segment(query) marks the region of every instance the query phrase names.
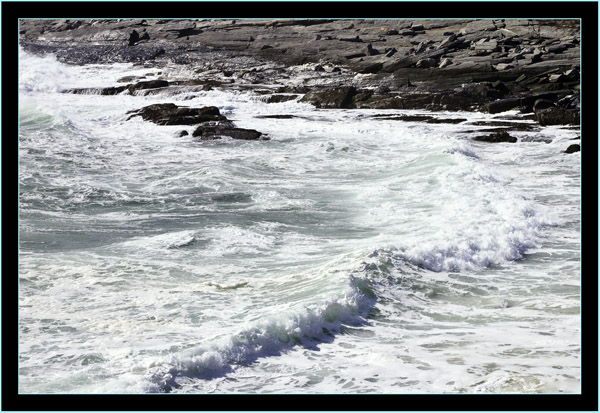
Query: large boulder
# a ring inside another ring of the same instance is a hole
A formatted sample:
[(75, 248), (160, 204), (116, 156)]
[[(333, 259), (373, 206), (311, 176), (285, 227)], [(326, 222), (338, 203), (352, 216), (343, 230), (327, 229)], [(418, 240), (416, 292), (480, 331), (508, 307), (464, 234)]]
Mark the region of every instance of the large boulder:
[(533, 111), (537, 113), (538, 111), (549, 108), (556, 107), (555, 103), (553, 101), (546, 99), (537, 99), (534, 103), (533, 107)]
[(227, 118), (219, 113), (219, 109), (213, 106), (198, 108), (179, 107), (173, 103), (155, 104), (147, 106), (137, 110), (126, 112), (130, 115), (127, 120), (140, 115), (144, 120), (153, 122), (159, 125), (193, 125), (208, 122), (228, 122)]
[(488, 103), (483, 106), (483, 110), (489, 113), (493, 114), (502, 112), (510, 110), (520, 106), (521, 104), (521, 99), (517, 97), (511, 97), (513, 98), (499, 99)]
[(310, 103), (319, 108), (348, 108), (352, 107), (352, 98), (357, 92), (355, 87), (351, 86), (343, 86), (341, 87), (336, 87), (310, 91), (304, 95), (300, 101)]
[(224, 125), (212, 125), (208, 126), (200, 125), (191, 135), (195, 137), (200, 137), (201, 140), (209, 140), (220, 139), (223, 137), (227, 137), (240, 140), (256, 140), (262, 137), (262, 133), (252, 129), (247, 129), (232, 127)]
[[(180, 107), (172, 103), (167, 103), (163, 104), (155, 104), (144, 107), (138, 110), (127, 112), (132, 115), (126, 120), (136, 116), (141, 116), (144, 120), (153, 122), (159, 125), (198, 125), (191, 136), (198, 137), (202, 140), (210, 140), (219, 139), (223, 137), (229, 137), (233, 139), (248, 140), (255, 140), (260, 139), (267, 140), (262, 133), (252, 129), (248, 129), (238, 128), (224, 116), (220, 114), (219, 108), (212, 106), (197, 108)], [(182, 131), (178, 136), (186, 136), (188, 131)]]
[(578, 125), (580, 122), (580, 114), (579, 110), (575, 109), (565, 109), (557, 107), (548, 107), (548, 108), (539, 110), (535, 112), (536, 119), (540, 125), (544, 126), (553, 125)]

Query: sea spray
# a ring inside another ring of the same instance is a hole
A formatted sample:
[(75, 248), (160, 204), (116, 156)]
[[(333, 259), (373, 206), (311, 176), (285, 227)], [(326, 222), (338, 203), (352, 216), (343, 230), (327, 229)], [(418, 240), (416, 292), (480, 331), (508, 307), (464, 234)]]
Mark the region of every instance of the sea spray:
[[(19, 305), (20, 387), (24, 393), (169, 392), (371, 392), (573, 391), (579, 387), (579, 154), (564, 154), (561, 149), (578, 131), (550, 127), (534, 133), (553, 141), (492, 144), (470, 141), (470, 123), (495, 119), (495, 114), (464, 113), (465, 124), (438, 124), (380, 119), (356, 110), (320, 110), (300, 102), (265, 103), (248, 92), (220, 90), (109, 96), (58, 93), (65, 88), (114, 86), (122, 76), (158, 71), (126, 65), (67, 67), (54, 60), (25, 55), (21, 62), (19, 161), (20, 209)], [(138, 118), (127, 121), (127, 111), (166, 101), (191, 107), (215, 105), (239, 126), (263, 131), (273, 138), (264, 142), (202, 142), (178, 134), (179, 126), (158, 126)], [(50, 80), (38, 69), (45, 63), (56, 76)]]
[(339, 334), (342, 326), (360, 326), (366, 324), (365, 318), (369, 309), (375, 305), (376, 298), (367, 280), (351, 276), (347, 295), (342, 299), (323, 304), (315, 308), (306, 308), (304, 312), (264, 321), (255, 326), (243, 330), (229, 337), (220, 340), (222, 344), (188, 350), (180, 355), (170, 356), (166, 359), (154, 362), (149, 367), (147, 392), (169, 392), (178, 386), (177, 382), (181, 377), (208, 380), (227, 375), (234, 372), (237, 366), (250, 365), (261, 358), (277, 356), (284, 352), (291, 351), (295, 346), (317, 349), (321, 343), (333, 341), (335, 334)]

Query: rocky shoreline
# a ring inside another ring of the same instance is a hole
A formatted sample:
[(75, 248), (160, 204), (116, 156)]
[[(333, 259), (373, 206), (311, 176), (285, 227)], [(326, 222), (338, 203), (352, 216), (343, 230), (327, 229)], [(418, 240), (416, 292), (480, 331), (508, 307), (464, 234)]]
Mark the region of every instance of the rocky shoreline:
[[(517, 109), (523, 118), (534, 120), (541, 127), (551, 125), (578, 128), (580, 121), (580, 29), (578, 20), (358, 20), (351, 19), (253, 20), (23, 20), (20, 24), (20, 44), (27, 51), (38, 54), (54, 53), (61, 62), (77, 64), (129, 62), (145, 67), (184, 67), (186, 75), (169, 79), (159, 75), (120, 79), (119, 84), (93, 90), (71, 89), (66, 93), (131, 94), (148, 94), (169, 89), (206, 90), (213, 88), (250, 91), (262, 95), (267, 103), (297, 99), (319, 108), (376, 109), (420, 109), (432, 111), (480, 111), (494, 114)], [(258, 131), (244, 132), (225, 119), (198, 122), (205, 128), (197, 135), (207, 139), (222, 134), (243, 139), (265, 139)], [(508, 134), (524, 125), (507, 119), (502, 125), (492, 125), (489, 142), (515, 142)], [(183, 114), (184, 108), (165, 107), (164, 116), (187, 116), (189, 121), (202, 112)]]

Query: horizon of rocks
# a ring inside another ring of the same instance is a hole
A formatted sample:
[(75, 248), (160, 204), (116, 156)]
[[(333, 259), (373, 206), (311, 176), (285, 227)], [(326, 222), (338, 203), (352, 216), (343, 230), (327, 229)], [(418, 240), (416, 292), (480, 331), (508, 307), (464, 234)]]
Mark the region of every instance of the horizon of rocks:
[(449, 19), (423, 20), (369, 19), (223, 20), (205, 19), (165, 20), (21, 20), (20, 25), (20, 46), (34, 54), (54, 53), (59, 61), (69, 64), (131, 63), (145, 67), (178, 67), (187, 69), (181, 77), (152, 79), (143, 77), (123, 79), (117, 84), (96, 90), (72, 89), (67, 93), (97, 93), (105, 95), (120, 93), (151, 93), (168, 88), (194, 87), (204, 91), (212, 88), (241, 89), (264, 95), (267, 102), (279, 102), (298, 98), (319, 108), (376, 109), (422, 109), (434, 111), (478, 111), (497, 113), (517, 109), (525, 119), (535, 120), (540, 126), (555, 125), (579, 127), (580, 59), (580, 29), (578, 20), (487, 20)]

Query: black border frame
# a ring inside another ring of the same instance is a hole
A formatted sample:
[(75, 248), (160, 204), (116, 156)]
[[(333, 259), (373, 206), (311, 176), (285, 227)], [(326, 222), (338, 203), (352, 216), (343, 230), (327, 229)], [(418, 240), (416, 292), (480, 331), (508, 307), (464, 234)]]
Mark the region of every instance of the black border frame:
[[(98, 411), (128, 410), (141, 411), (195, 410), (228, 411), (236, 410), (265, 411), (281, 410), (298, 411), (324, 410), (347, 411), (457, 411), (506, 411), (517, 410), (554, 411), (598, 411), (598, 181), (598, 3), (592, 1), (528, 2), (321, 2), (10, 2), (2, 1), (2, 8), (2, 161), (2, 192), (8, 194), (3, 214), (2, 279), (2, 385), (1, 411), (87, 410)], [(13, 230), (18, 234), (18, 214), (15, 220), (13, 205), (17, 175), (11, 159), (16, 150), (17, 115), (12, 113), (18, 98), (17, 65), (18, 18), (92, 18), (189, 18), (193, 16), (204, 18), (353, 18), (361, 19), (474, 18), (581, 18), (582, 137), (581, 151), (582, 175), (582, 279), (581, 284), (582, 306), (582, 394), (518, 395), (437, 394), (395, 395), (382, 394), (366, 395), (317, 394), (303, 395), (228, 395), (28, 395), (18, 394), (17, 379), (18, 359), (16, 340), (18, 297), (18, 283), (12, 260), (18, 258), (18, 246), (14, 243)], [(587, 218), (583, 226), (583, 212)]]

